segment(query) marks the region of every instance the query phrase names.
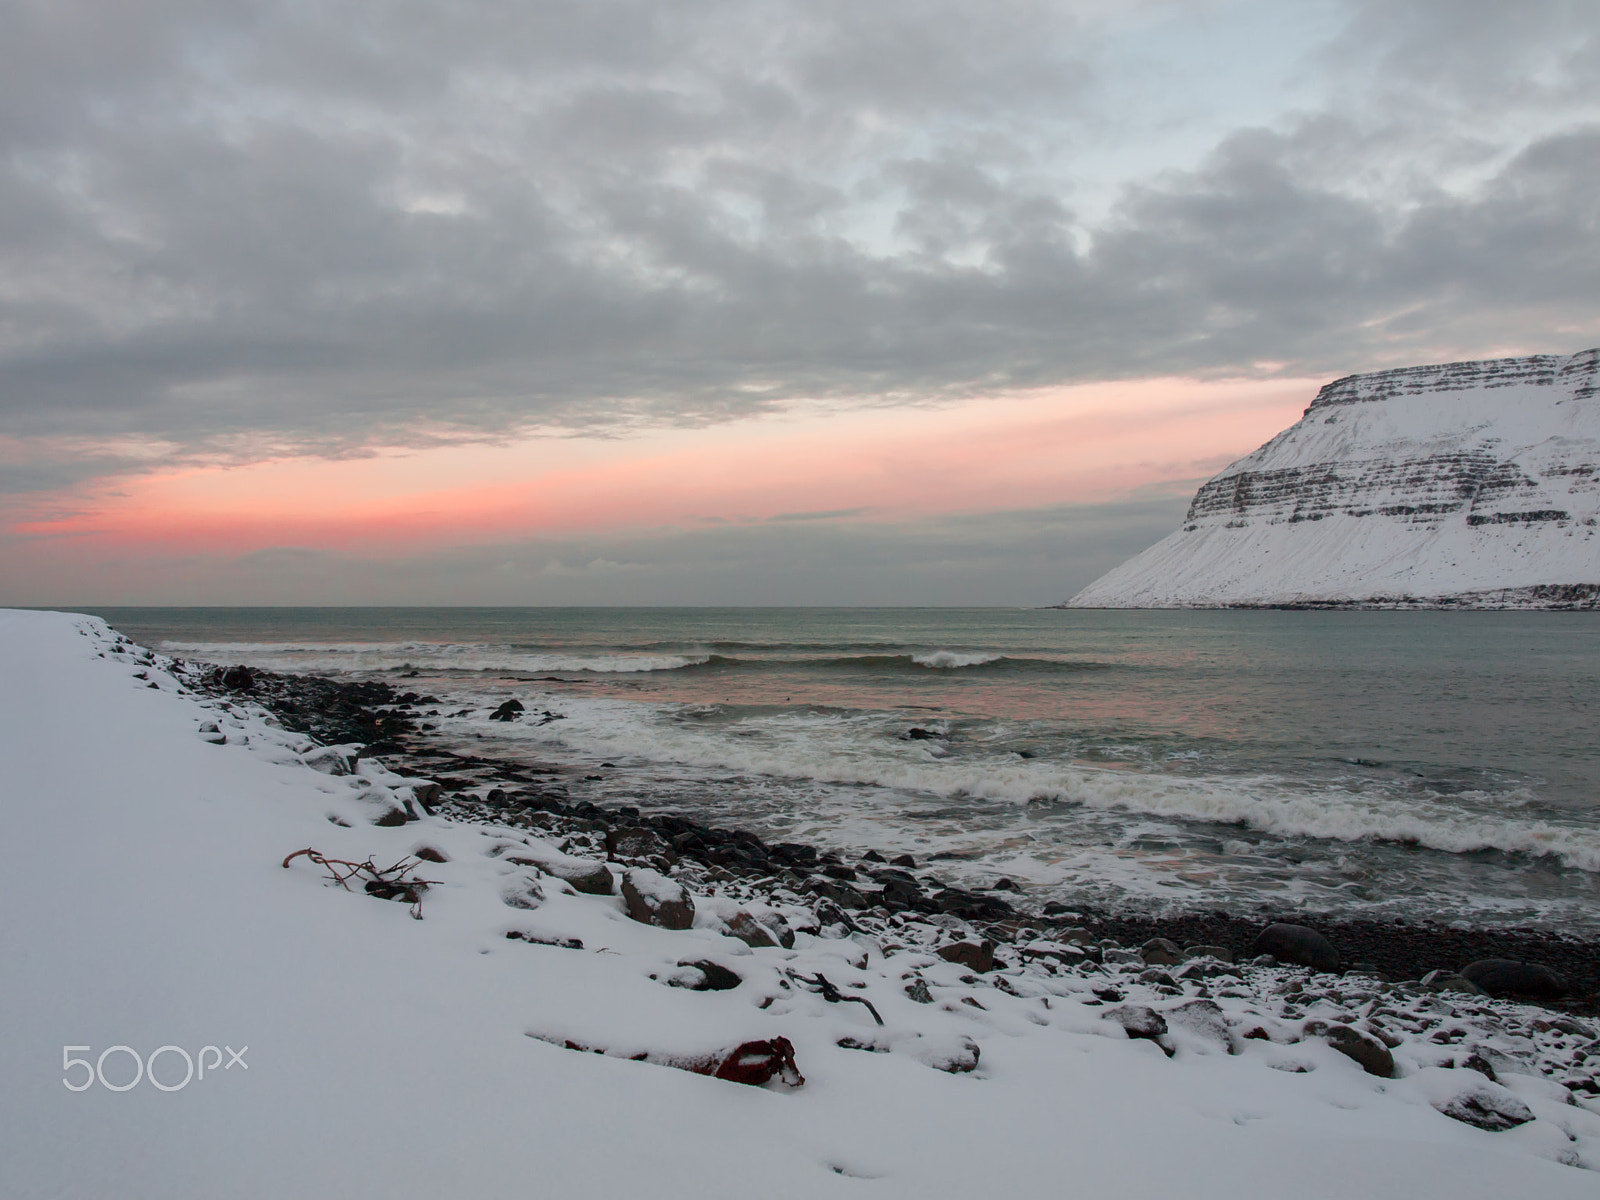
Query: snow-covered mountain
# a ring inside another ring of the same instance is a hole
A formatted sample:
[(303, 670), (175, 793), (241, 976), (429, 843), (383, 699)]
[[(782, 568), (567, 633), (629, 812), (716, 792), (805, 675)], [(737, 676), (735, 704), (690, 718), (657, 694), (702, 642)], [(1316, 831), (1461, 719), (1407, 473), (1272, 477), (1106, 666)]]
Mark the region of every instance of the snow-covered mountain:
[(1345, 377), (1323, 387), (1300, 421), (1201, 486), (1180, 529), (1093, 583), (1068, 602), (1068, 607), (1171, 607), (1245, 605), (1377, 605), (1467, 607), (1600, 607), (1600, 348), (1565, 356), (1545, 355), (1397, 369)]

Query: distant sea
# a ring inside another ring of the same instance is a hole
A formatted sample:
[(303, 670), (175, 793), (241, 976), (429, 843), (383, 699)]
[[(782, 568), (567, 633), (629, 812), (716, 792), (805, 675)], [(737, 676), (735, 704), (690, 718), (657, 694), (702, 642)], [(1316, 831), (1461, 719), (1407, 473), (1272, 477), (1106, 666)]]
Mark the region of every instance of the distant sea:
[[(444, 745), (566, 763), (601, 779), (574, 783), (574, 797), (679, 810), (775, 838), (939, 860), (949, 878), (974, 885), (1012, 878), (1039, 904), (1051, 898), (1148, 910), (1213, 907), (1545, 926), (1600, 935), (1600, 617), (1582, 613), (987, 610), (983, 609), (113, 608), (93, 610), (140, 643), (191, 660), (387, 681), (440, 699), (430, 735)], [(486, 720), (490, 706), (518, 696), (532, 718), (508, 725)]]

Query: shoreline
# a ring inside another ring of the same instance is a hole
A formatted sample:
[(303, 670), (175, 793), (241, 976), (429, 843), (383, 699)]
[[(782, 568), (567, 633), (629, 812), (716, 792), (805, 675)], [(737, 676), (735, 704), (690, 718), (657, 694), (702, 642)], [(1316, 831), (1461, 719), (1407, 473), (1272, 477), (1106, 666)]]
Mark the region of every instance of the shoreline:
[(1028, 911), (1018, 889), (964, 890), (944, 882), (931, 862), (894, 865), (875, 855), (850, 861), (823, 847), (786, 843), (771, 848), (749, 831), (708, 826), (667, 808), (660, 811), (571, 799), (563, 780), (577, 775), (576, 769), (501, 757), (463, 754), (428, 745), (411, 712), (435, 700), (381, 681), (349, 682), (239, 667), (217, 667), (205, 672), (206, 683), (220, 695), (251, 700), (327, 745), (360, 745), (359, 758), (377, 758), (401, 773), (425, 777), (441, 785), (427, 811), (451, 819), (522, 826), (537, 834), (549, 822), (649, 828), (673, 843), (672, 860), (696, 864), (713, 882), (739, 882), (759, 891), (785, 886), (829, 906), (847, 928), (856, 925), (851, 914), (951, 916), (970, 922), (1003, 947), (1024, 932), (1086, 931), (1092, 938), (1134, 948), (1159, 937), (1181, 946), (1216, 946), (1243, 960), (1264, 926), (1276, 922), (1312, 925), (1337, 947), (1345, 971), (1399, 984), (1419, 984), (1430, 971), (1451, 975), (1474, 961), (1495, 958), (1549, 966), (1566, 981), (1564, 998), (1517, 996), (1518, 1001), (1578, 1015), (1600, 1016), (1600, 942), (1537, 929), (1298, 914), (1291, 909), (1246, 915), (1221, 909), (1154, 914), (1096, 904), (1046, 905), (1047, 911)]

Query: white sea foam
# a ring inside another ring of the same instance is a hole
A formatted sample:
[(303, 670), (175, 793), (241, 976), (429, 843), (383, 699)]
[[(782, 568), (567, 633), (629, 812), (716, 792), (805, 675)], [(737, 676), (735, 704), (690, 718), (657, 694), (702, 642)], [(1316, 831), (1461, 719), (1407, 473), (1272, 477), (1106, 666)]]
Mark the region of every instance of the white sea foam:
[(1002, 660), (1004, 656), (999, 654), (991, 653), (940, 650), (912, 655), (912, 661), (918, 665), (931, 668), (950, 669), (981, 665)]
[(1041, 758), (1021, 759), (1008, 753), (949, 754), (930, 742), (898, 740), (893, 719), (880, 714), (790, 712), (742, 720), (732, 727), (681, 720), (679, 708), (600, 698), (560, 696), (540, 699), (566, 714), (567, 720), (535, 729), (484, 725), (485, 730), (603, 757), (631, 756), (653, 761), (831, 784), (868, 785), (947, 799), (1023, 805), (1043, 802), (1102, 812), (1135, 813), (1157, 818), (1235, 825), (1275, 836), (1409, 844), (1455, 853), (1489, 850), (1552, 857), (1569, 867), (1600, 873), (1600, 831), (1588, 824), (1507, 817), (1496, 811), (1502, 797), (1472, 790), (1444, 796), (1410, 789), (1402, 793), (1373, 782), (1358, 787), (1300, 782), (1273, 775), (1205, 776), (1098, 767)]
[(414, 667), (420, 670), (528, 673), (562, 672), (627, 673), (673, 670), (708, 662), (710, 655), (684, 655), (615, 653), (587, 655), (536, 652), (506, 645), (411, 642), (347, 643), (160, 642), (161, 651), (201, 661), (247, 664), (269, 670), (367, 672)]

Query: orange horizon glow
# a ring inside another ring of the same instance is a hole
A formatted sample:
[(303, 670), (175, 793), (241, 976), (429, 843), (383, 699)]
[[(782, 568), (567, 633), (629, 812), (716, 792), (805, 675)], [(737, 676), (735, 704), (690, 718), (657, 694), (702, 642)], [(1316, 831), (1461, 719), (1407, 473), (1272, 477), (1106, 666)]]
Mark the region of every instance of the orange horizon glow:
[(937, 514), (1112, 501), (1153, 485), (1209, 475), (1295, 421), (1317, 386), (1313, 380), (1148, 380), (1021, 391), (938, 407), (795, 412), (748, 417), (707, 428), (658, 430), (629, 437), (525, 437), (501, 443), (384, 451), (356, 459), (281, 458), (239, 466), (192, 467), (117, 478), (45, 498), (56, 515), (15, 522), (8, 531), (36, 538), (68, 538), (136, 548), (237, 553), (282, 546), (389, 553), (541, 535), (767, 521), (795, 514), (844, 513), (839, 519), (890, 520)]

